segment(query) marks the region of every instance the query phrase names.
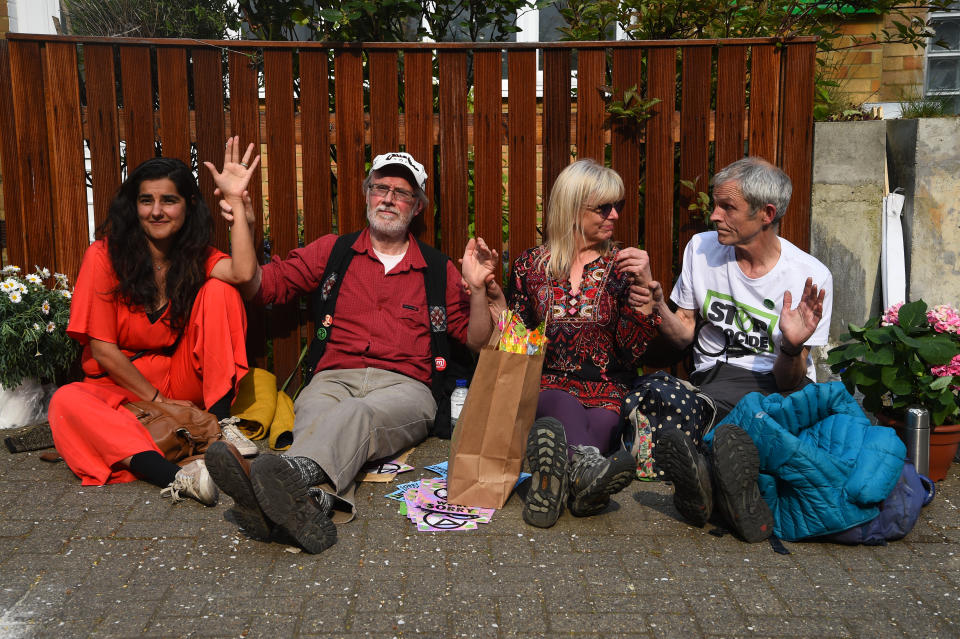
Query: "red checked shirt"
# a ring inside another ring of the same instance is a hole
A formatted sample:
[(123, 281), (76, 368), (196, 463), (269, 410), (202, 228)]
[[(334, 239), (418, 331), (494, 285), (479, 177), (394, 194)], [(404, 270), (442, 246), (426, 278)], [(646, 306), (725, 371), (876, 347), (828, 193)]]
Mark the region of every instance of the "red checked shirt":
[[(404, 258), (386, 275), (383, 265), (376, 256), (370, 242), (369, 230), (365, 229), (352, 246), (355, 254), (344, 276), (337, 299), (335, 316), (326, 350), (315, 370), (373, 368), (401, 373), (429, 385), (432, 369), (428, 311), (424, 281), (426, 263), (413, 236), (409, 235), (409, 246)], [(327, 260), (338, 236), (326, 235), (303, 247), (290, 252), (284, 261), (275, 256), (263, 269), (261, 288), (253, 300), (263, 304), (288, 302), (300, 295), (313, 292), (320, 284)], [(469, 297), (460, 287), (461, 275), (451, 261), (447, 263), (447, 334), (461, 343), (465, 343), (469, 316)]]

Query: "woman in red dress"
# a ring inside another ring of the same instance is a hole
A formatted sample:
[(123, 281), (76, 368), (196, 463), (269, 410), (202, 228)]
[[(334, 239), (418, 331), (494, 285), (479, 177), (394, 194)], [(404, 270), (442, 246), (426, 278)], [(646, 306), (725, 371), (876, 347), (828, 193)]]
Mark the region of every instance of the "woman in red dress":
[[(217, 502), (217, 490), (201, 459), (180, 467), (164, 458), (147, 431), (122, 404), (138, 400), (197, 405), (222, 418), (227, 416), (240, 379), (248, 371), (245, 349), (246, 320), (242, 300), (232, 284), (250, 279), (257, 263), (252, 253), (229, 256), (209, 245), (212, 219), (189, 168), (178, 159), (152, 158), (136, 168), (118, 190), (110, 206), (108, 218), (97, 232), (99, 239), (86, 251), (73, 295), (68, 333), (83, 345), (82, 364), (85, 380), (59, 388), (51, 400), (49, 418), (57, 450), (84, 485), (99, 485), (143, 479), (160, 487), (176, 501), (185, 495), (210, 506)], [(229, 166), (248, 181), (260, 158), (245, 168), (252, 150), (248, 148), (242, 164), (234, 160)], [(250, 233), (247, 223), (233, 224), (232, 233)], [(229, 140), (228, 155), (237, 153), (235, 140)], [(252, 246), (252, 242), (237, 242), (239, 247)]]

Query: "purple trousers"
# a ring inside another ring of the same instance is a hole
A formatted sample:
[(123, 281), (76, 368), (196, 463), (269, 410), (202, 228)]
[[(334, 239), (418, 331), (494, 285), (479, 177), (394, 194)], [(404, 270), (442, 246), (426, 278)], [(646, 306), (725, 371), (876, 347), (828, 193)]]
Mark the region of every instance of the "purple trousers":
[(585, 408), (576, 397), (564, 391), (553, 389), (540, 391), (538, 399), (537, 417), (554, 417), (563, 424), (567, 440), (569, 446), (579, 445), (596, 446), (604, 456), (610, 452), (612, 439), (619, 424), (619, 413), (603, 408)]

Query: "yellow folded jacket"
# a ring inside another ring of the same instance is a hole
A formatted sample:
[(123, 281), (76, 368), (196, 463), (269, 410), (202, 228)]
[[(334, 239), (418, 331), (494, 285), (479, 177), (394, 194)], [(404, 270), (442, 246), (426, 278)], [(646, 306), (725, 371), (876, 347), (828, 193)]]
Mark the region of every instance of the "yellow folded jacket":
[(277, 405), (275, 414), (269, 429), (269, 444), (272, 449), (279, 450), (286, 450), (292, 445), (293, 439), (294, 411), (294, 404), (292, 399), (283, 391), (279, 391), (277, 395)]
[(240, 383), (238, 393), (230, 411), (233, 416), (255, 423), (260, 428), (256, 429), (251, 429), (249, 423), (243, 429), (245, 435), (251, 439), (257, 440), (268, 436), (269, 428), (273, 422), (277, 411), (278, 394), (275, 375), (267, 370), (256, 368), (252, 368)]

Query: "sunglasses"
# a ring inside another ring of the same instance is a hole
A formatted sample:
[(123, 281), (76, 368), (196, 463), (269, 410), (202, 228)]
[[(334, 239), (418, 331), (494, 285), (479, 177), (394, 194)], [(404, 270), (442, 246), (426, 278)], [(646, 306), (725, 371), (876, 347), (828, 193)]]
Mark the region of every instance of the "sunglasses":
[(595, 207), (587, 206), (586, 208), (600, 215), (602, 219), (606, 220), (614, 208), (618, 213), (622, 212), (625, 205), (625, 200), (620, 200), (616, 202), (606, 203)]

